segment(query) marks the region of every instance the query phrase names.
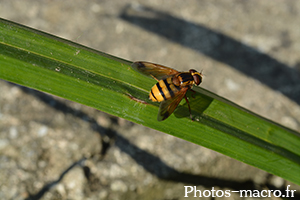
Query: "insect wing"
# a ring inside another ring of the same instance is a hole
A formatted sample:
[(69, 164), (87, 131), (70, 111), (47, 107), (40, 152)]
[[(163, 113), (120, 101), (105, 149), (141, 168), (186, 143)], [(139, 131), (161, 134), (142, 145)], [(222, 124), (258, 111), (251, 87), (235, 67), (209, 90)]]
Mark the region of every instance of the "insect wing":
[(147, 76), (152, 76), (150, 77), (157, 79), (155, 80), (160, 80), (165, 79), (168, 77), (176, 74), (179, 73), (178, 71), (168, 67), (157, 64), (146, 62), (139, 61), (133, 63), (132, 66), (135, 70)]
[(161, 102), (159, 109), (158, 115), (157, 118), (158, 121), (162, 121), (168, 118), (174, 111), (185, 95), (188, 89), (189, 88), (182, 88), (174, 97), (168, 100)]

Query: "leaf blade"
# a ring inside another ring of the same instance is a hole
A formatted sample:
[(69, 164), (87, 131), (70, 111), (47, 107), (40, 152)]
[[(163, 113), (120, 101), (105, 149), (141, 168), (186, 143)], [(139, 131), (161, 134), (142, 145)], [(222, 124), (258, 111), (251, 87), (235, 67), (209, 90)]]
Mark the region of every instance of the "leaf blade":
[[(131, 62), (102, 53), (60, 38), (0, 19), (0, 78), (9, 81), (39, 90), (90, 106), (103, 111), (175, 136), (214, 150), (282, 177), (295, 183), (300, 184), (298, 173), (300, 166), (300, 139), (299, 134), (261, 117), (201, 88), (196, 88), (196, 98), (190, 100), (192, 112), (196, 119), (193, 123), (189, 118), (187, 104), (181, 104), (175, 112), (167, 120), (157, 123), (156, 118), (159, 104), (150, 102), (147, 98), (150, 89), (156, 81), (144, 77), (133, 70), (130, 66)], [(141, 99), (149, 104), (142, 104), (129, 97), (129, 94), (136, 99)]]

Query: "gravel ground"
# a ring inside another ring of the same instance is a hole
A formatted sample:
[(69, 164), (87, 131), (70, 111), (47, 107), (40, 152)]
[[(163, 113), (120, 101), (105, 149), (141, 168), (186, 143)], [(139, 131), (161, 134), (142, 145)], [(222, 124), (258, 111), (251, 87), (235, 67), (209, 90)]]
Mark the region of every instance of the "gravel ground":
[[(205, 76), (201, 86), (271, 120), (298, 131), (300, 130), (300, 39), (300, 2), (291, 0), (260, 1), (256, 0), (241, 1), (235, 0), (219, 1), (215, 0), (165, 1), (133, 1), (123, 0), (63, 1), (55, 0), (7, 1), (1, 0), (0, 5), (0, 17), (11, 20), (65, 38), (118, 57), (130, 60), (145, 60), (166, 65), (180, 70), (203, 69)], [(288, 184), (300, 194), (300, 187), (282, 179), (213, 151), (110, 115), (82, 105), (0, 80), (0, 199), (160, 199), (196, 199), (192, 196), (184, 198), (184, 186), (196, 186), (200, 190), (214, 190), (267, 189), (285, 189)], [(253, 199), (248, 197), (241, 198), (238, 194), (232, 193), (230, 197), (208, 197), (203, 199)]]

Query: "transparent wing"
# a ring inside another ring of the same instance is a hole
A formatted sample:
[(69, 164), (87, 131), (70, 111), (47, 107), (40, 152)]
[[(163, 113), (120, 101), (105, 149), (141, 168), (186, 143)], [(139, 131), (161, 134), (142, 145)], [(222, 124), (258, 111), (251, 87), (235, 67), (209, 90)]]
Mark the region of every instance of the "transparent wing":
[(174, 97), (168, 100), (161, 102), (159, 109), (158, 115), (157, 118), (158, 121), (162, 121), (168, 118), (174, 111), (185, 95), (188, 89), (189, 88), (182, 88)]
[(179, 73), (178, 71), (168, 67), (157, 64), (152, 63), (148, 62), (138, 61), (132, 64), (133, 69), (147, 76), (152, 76), (150, 77), (157, 79), (155, 80), (160, 80), (165, 79), (168, 77), (176, 74)]

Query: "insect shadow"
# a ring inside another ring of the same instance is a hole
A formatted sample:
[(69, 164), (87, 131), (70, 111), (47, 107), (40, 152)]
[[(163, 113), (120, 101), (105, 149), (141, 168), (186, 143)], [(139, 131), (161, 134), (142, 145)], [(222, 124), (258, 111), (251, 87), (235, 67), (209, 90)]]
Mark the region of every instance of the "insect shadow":
[[(198, 121), (199, 117), (201, 117), (202, 113), (208, 108), (213, 100), (213, 98), (203, 95), (200, 93), (195, 93), (191, 91), (188, 91), (186, 95), (189, 101), (191, 109), (191, 113), (194, 121)], [(181, 102), (181, 103), (174, 112), (175, 117), (180, 118), (185, 118), (185, 117), (189, 118), (191, 116), (190, 115), (187, 103), (183, 98), (184, 103)]]

